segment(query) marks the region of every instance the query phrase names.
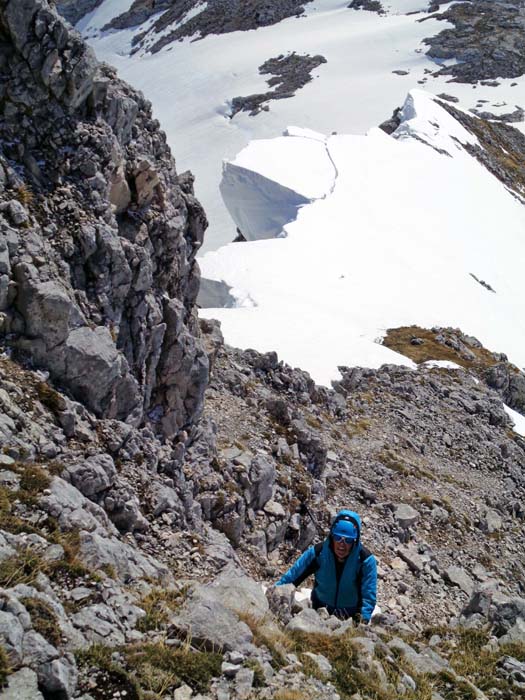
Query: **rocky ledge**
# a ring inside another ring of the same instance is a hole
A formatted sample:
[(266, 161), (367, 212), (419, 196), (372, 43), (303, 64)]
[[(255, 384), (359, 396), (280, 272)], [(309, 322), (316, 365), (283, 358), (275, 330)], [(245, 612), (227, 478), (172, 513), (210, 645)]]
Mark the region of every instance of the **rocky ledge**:
[(304, 12), (304, 6), (312, 0), (280, 0), (277, 4), (266, 0), (252, 0), (241, 2), (237, 0), (215, 0), (206, 4), (200, 0), (162, 0), (153, 3), (142, 0), (135, 0), (129, 10), (118, 16), (107, 25), (106, 29), (121, 29), (140, 25), (151, 16), (165, 10), (152, 26), (134, 38), (135, 51), (143, 49), (155, 53), (171, 43), (185, 37), (202, 38), (210, 34), (220, 34), (238, 31), (244, 31), (277, 23), (288, 17), (299, 16)]
[(430, 47), (427, 53), (430, 57), (440, 60), (445, 59), (457, 59), (456, 63), (439, 69), (438, 74), (451, 75), (458, 82), (474, 82), (499, 78), (513, 78), (525, 74), (525, 19), (524, 12), (525, 4), (523, 0), (510, 3), (500, 0), (473, 0), (454, 4), (441, 13), (430, 15), (454, 24), (452, 29), (445, 29), (437, 35), (423, 41)]
[(322, 56), (299, 55), (293, 52), (287, 56), (281, 55), (275, 58), (269, 59), (259, 67), (259, 74), (264, 75), (273, 75), (267, 81), (268, 85), (274, 89), (264, 93), (232, 98), (231, 107), (231, 118), (241, 111), (247, 111), (251, 116), (255, 116), (261, 111), (269, 111), (268, 101), (274, 100), (292, 98), (296, 92), (312, 80), (311, 72), (324, 63), (326, 63), (326, 59)]

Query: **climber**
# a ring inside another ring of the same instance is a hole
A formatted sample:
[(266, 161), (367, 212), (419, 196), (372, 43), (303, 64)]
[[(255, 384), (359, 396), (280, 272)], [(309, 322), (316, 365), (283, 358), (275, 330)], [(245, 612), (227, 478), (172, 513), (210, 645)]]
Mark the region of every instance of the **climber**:
[(291, 583), (298, 587), (309, 575), (314, 574), (315, 580), (311, 596), (313, 609), (325, 607), (329, 613), (343, 619), (353, 618), (356, 623), (369, 624), (376, 601), (377, 577), (376, 559), (360, 542), (361, 520), (358, 514), (350, 510), (341, 510), (334, 519), (328, 536), (324, 541), (308, 548), (285, 574), (276, 582), (277, 586)]

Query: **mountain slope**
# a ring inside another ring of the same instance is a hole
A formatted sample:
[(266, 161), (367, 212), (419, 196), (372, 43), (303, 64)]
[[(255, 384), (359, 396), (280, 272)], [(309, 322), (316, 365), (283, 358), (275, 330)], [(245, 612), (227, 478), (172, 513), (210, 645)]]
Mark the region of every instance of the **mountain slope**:
[[(162, 122), (182, 168), (191, 167), (196, 176), (196, 191), (205, 206), (210, 223), (203, 250), (214, 249), (235, 239), (235, 230), (220, 198), (221, 160), (233, 157), (254, 138), (274, 138), (292, 124), (329, 134), (333, 132), (361, 134), (384, 121), (403, 102), (409, 89), (421, 86), (435, 94), (446, 93), (460, 100), (459, 105), (465, 109), (476, 108), (500, 114), (513, 111), (516, 104), (525, 103), (525, 84), (523, 77), (501, 80), (497, 88), (484, 84), (468, 85), (450, 81), (450, 75), (437, 75), (441, 69), (456, 62), (456, 58), (432, 59), (425, 54), (429, 49), (423, 39), (435, 36), (450, 25), (429, 13), (426, 2), (398, 0), (384, 4), (385, 15), (351, 9), (344, 0), (319, 0), (304, 5), (304, 17), (291, 17), (271, 26), (219, 35), (208, 34), (204, 39), (174, 41), (152, 56), (145, 48), (130, 57), (135, 38), (151, 28), (152, 18), (141, 25), (117, 31), (101, 30), (111, 19), (129, 7), (131, 1), (117, 2), (107, 0), (98, 9), (80, 22), (78, 27), (88, 38), (100, 57), (117, 66), (122, 76), (144, 91)], [(258, 68), (270, 59), (289, 55), (295, 51), (297, 55), (323, 56), (327, 62), (312, 72), (312, 80), (291, 98), (267, 102), (268, 111), (260, 111), (255, 118), (242, 111), (231, 118), (233, 98), (268, 92), (268, 84)], [(164, 34), (150, 30), (150, 43), (162, 38)], [(194, 3), (196, 12), (203, 7)]]
[[(203, 276), (225, 281), (244, 308), (200, 311), (221, 320), (226, 339), (233, 344), (263, 350), (276, 349), (287, 362), (307, 369), (318, 382), (327, 383), (337, 377), (337, 365), (378, 366), (385, 362), (400, 362), (400, 358), (375, 341), (389, 328), (414, 324), (422, 326), (452, 325), (478, 337), (486, 346), (501, 348), (519, 366), (525, 365), (523, 311), (525, 304), (521, 261), (525, 253), (525, 210), (515, 191), (510, 191), (469, 152), (482, 143), (431, 96), (413, 90), (401, 111), (397, 130), (390, 136), (377, 128), (365, 136), (317, 136), (299, 131), (278, 139), (252, 143), (232, 164), (225, 165), (226, 197), (230, 197), (230, 211), (239, 210), (238, 226), (242, 228), (247, 220), (252, 238), (268, 237), (260, 231), (259, 212), (272, 206), (260, 184), (261, 177), (312, 200), (296, 209), (296, 219), (283, 227), (287, 237), (230, 245), (202, 257)], [(312, 194), (314, 184), (324, 192)]]

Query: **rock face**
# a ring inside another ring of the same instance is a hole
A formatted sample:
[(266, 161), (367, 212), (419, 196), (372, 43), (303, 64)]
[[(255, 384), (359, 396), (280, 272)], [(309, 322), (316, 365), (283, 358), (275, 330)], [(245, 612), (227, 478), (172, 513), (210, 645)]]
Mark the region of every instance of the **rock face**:
[(148, 423), (164, 438), (184, 437), (200, 415), (208, 374), (208, 361), (200, 341), (194, 305), (199, 283), (199, 271), (195, 259), (207, 223), (193, 192), (191, 176), (178, 177), (167, 143), (143, 96), (116, 79), (112, 69), (98, 64), (92, 52), (44, 0), (5, 1), (0, 2), (0, 49), (3, 98), (0, 131), (0, 329), (8, 346), (50, 373), (53, 379), (100, 417), (116, 418), (137, 425)]
[(525, 18), (523, 14), (524, 5), (523, 0), (511, 3), (500, 0), (475, 0), (471, 2), (461, 2), (450, 7), (437, 17), (453, 24), (453, 28), (444, 30), (436, 36), (424, 40), (430, 47), (427, 53), (431, 58), (442, 59), (456, 58), (458, 63), (442, 68), (438, 73), (451, 75), (460, 82), (474, 82), (488, 79), (517, 77), (525, 73), (525, 57), (523, 50), (525, 35)]
[[(153, 15), (165, 10), (152, 26), (133, 40), (139, 49), (145, 38), (154, 39), (147, 49), (155, 54), (165, 46), (181, 38), (198, 34), (203, 37), (209, 34), (219, 34), (242, 30), (248, 30), (274, 24), (288, 17), (301, 15), (304, 10), (303, 6), (312, 0), (281, 0), (277, 3), (266, 0), (217, 0), (204, 4), (194, 0), (135, 0), (128, 11), (118, 16), (108, 24), (106, 28), (119, 29), (137, 26)], [(155, 35), (160, 33), (160, 37), (155, 42)], [(174, 29), (169, 30), (170, 25), (175, 25)], [(192, 10), (192, 15), (185, 17)], [(201, 5), (201, 11), (196, 12)]]
[(268, 85), (274, 89), (265, 93), (233, 98), (231, 108), (231, 118), (239, 111), (248, 111), (251, 116), (256, 116), (260, 111), (269, 109), (267, 103), (272, 100), (289, 98), (294, 96), (295, 92), (303, 87), (312, 80), (311, 72), (327, 60), (321, 55), (312, 56), (308, 55), (299, 55), (293, 52), (287, 56), (281, 55), (275, 58), (269, 59), (259, 67), (259, 74), (264, 75), (272, 75), (267, 80)]
[(63, 17), (69, 21), (73, 26), (84, 16), (95, 9), (102, 4), (103, 0), (57, 0), (56, 5), (57, 8)]

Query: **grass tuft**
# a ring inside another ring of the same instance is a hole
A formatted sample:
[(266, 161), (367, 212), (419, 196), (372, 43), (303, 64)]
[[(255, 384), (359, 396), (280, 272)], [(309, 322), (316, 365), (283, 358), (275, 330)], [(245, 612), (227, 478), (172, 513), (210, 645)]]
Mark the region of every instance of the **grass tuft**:
[(56, 647), (60, 645), (62, 640), (62, 636), (57, 617), (52, 609), (48, 604), (41, 600), (36, 598), (23, 598), (19, 601), (24, 605), (30, 616), (34, 630), (43, 636), (49, 643)]
[(11, 669), (8, 656), (6, 651), (4, 647), (0, 644), (0, 689), (4, 687), (7, 683), (7, 676), (11, 673)]
[(166, 590), (159, 588), (155, 588), (141, 600), (140, 605), (145, 611), (146, 615), (140, 619), (137, 627), (140, 631), (144, 632), (152, 630), (159, 630), (165, 627), (169, 619), (171, 613), (179, 608), (183, 602), (186, 596), (187, 589), (177, 590)]

